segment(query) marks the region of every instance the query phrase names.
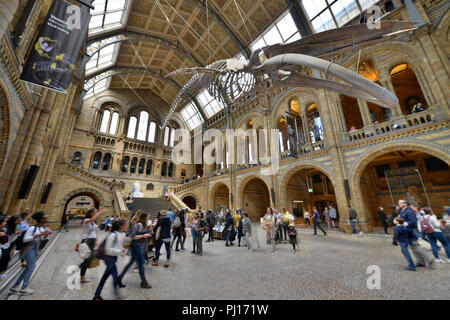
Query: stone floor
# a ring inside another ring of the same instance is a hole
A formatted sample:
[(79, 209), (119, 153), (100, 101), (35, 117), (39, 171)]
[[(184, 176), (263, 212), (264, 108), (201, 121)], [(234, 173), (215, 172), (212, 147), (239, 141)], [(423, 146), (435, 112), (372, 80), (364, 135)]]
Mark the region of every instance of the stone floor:
[[(236, 299), (241, 300), (264, 299), (445, 299), (450, 298), (450, 264), (439, 264), (437, 270), (428, 270), (420, 267), (417, 272), (403, 271), (406, 262), (398, 247), (392, 246), (392, 237), (371, 236), (355, 237), (332, 230), (327, 237), (320, 235), (313, 237), (312, 231), (303, 229), (298, 232), (301, 240), (299, 252), (293, 253), (290, 245), (285, 244), (277, 246), (276, 252), (270, 254), (263, 231), (256, 224), (253, 229), (258, 231), (260, 250), (249, 253), (236, 245), (232, 247), (225, 247), (223, 241), (218, 240), (211, 243), (204, 243), (204, 254), (201, 258), (190, 254), (192, 246), (190, 236), (186, 240), (187, 251), (173, 253), (170, 268), (146, 266), (147, 277), (153, 288), (149, 290), (139, 289), (139, 276), (130, 269), (123, 282), (128, 286), (121, 291), (126, 299)], [(72, 229), (69, 233), (62, 233), (32, 279), (30, 287), (36, 291), (34, 295), (21, 297), (21, 299), (82, 300), (91, 299), (104, 269), (103, 263), (99, 268), (87, 270), (92, 282), (81, 285), (81, 289), (68, 289), (66, 269), (71, 265), (80, 264), (80, 258), (73, 249), (80, 236), (80, 229)], [(367, 268), (370, 264), (381, 267), (381, 290), (371, 290), (367, 289)], [(102, 293), (105, 299), (112, 299), (112, 282), (110, 277)], [(119, 258), (119, 272), (129, 257)], [(100, 231), (99, 238), (104, 239), (105, 233)], [(11, 295), (8, 299), (18, 299), (16, 295)], [(165, 255), (159, 260), (164, 263)]]

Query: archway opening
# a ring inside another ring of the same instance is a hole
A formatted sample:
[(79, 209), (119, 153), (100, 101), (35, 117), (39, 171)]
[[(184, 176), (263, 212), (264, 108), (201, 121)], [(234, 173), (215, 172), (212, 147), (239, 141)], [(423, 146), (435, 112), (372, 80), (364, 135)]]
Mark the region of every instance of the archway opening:
[(229, 206), (229, 188), (224, 184), (220, 184), (215, 190), (213, 196), (213, 207), (214, 209), (221, 208), (228, 208)]
[(243, 205), (242, 209), (248, 213), (250, 219), (254, 221), (258, 221), (265, 213), (267, 209), (270, 205), (270, 196), (269, 191), (265, 183), (261, 179), (257, 178), (252, 178), (245, 186), (243, 190), (242, 198), (243, 200), (242, 205)]
[(307, 210), (312, 216), (313, 207), (317, 208), (321, 215), (322, 220), (325, 221), (323, 214), (326, 207), (329, 211), (331, 205), (337, 212), (336, 219), (339, 220), (339, 214), (337, 207), (336, 197), (334, 187), (329, 177), (318, 169), (305, 168), (297, 171), (290, 177), (286, 184), (285, 190), (286, 198), (286, 209), (292, 213), (299, 223), (304, 223), (304, 212)]
[(405, 150), (405, 149), (396, 151), (392, 151), (376, 157), (366, 166), (362, 172), (360, 180), (360, 185), (362, 198), (365, 208), (367, 218), (372, 227), (382, 226), (378, 216), (378, 207), (382, 206), (386, 215), (392, 214), (392, 206), (398, 203), (398, 200), (403, 199), (407, 200), (420, 206), (430, 207), (437, 216), (441, 217), (444, 207), (448, 205), (450, 181), (450, 171), (448, 165), (444, 161), (424, 152)]
[(182, 199), (182, 200), (184, 204), (191, 209), (195, 210), (196, 208), (196, 199), (192, 196), (187, 196)]
[(93, 207), (99, 209), (100, 203), (100, 199), (94, 193), (90, 192), (81, 192), (72, 196), (67, 200), (65, 205), (64, 210), (61, 214), (65, 213), (69, 214), (70, 219), (82, 219), (88, 210)]

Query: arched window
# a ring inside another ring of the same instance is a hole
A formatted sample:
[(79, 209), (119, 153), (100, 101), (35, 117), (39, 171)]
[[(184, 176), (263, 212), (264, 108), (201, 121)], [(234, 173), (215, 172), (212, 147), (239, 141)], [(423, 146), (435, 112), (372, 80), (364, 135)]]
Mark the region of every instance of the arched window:
[(146, 185), (146, 190), (149, 191), (153, 191), (154, 189), (154, 185), (151, 183), (150, 183)]
[(161, 175), (162, 176), (166, 176), (167, 174), (167, 162), (163, 162), (162, 166)]
[(300, 110), (299, 101), (297, 97), (294, 97), (290, 102), (290, 113), (295, 117), (297, 126), (297, 132), (300, 145), (301, 144), (306, 144), (305, 137), (303, 130), (302, 121), (300, 114)]
[(174, 147), (175, 137), (175, 131), (177, 131), (173, 128), (171, 128), (170, 133), (170, 147)]
[(98, 152), (95, 153), (93, 159), (92, 165), (92, 169), (98, 169), (99, 167), (102, 155), (102, 153), (98, 151)]
[(390, 73), (393, 87), (398, 98), (403, 114), (411, 114), (415, 104), (420, 103), (425, 107), (426, 103), (425, 98), (422, 91), (418, 81), (414, 72), (408, 64), (400, 64), (393, 68)]
[(146, 159), (142, 159), (139, 161), (138, 172), (140, 174), (142, 174), (144, 172), (145, 160)]
[(311, 142), (313, 143), (324, 140), (323, 139), (323, 129), (321, 120), (319, 112), (316, 104), (315, 103), (310, 105), (307, 108), (307, 114), (309, 130), (310, 130)]
[(135, 135), (137, 123), (137, 118), (133, 116), (129, 118), (128, 126), (127, 137), (133, 139), (135, 138)]
[(114, 135), (117, 133), (117, 130), (119, 118), (119, 114), (118, 112), (114, 112), (112, 116), (109, 132), (109, 134)]
[(150, 175), (152, 172), (153, 161), (152, 160), (148, 160), (147, 162), (146, 173), (148, 175)]
[(128, 171), (128, 167), (130, 158), (127, 156), (126, 156), (123, 161), (122, 164), (122, 172), (126, 172)]
[(148, 142), (153, 143), (155, 142), (156, 132), (156, 123), (154, 122), (150, 122), (149, 128), (148, 141)]
[(136, 168), (138, 159), (137, 158), (133, 158), (131, 162), (130, 169), (130, 173), (134, 173), (136, 172)]
[(71, 163), (75, 165), (81, 165), (81, 163), (82, 153), (77, 151), (77, 152), (74, 153), (72, 159)]
[(145, 111), (141, 111), (140, 113), (138, 131), (137, 136), (137, 140), (145, 141), (147, 132), (148, 122), (149, 114)]
[(106, 171), (109, 170), (111, 159), (111, 154), (107, 153), (104, 158), (102, 168), (102, 170)]
[(170, 163), (168, 169), (168, 177), (172, 177), (173, 175), (173, 171), (174, 167), (173, 163)]
[(107, 133), (108, 129), (108, 127), (110, 116), (110, 111), (108, 110), (104, 110), (103, 113), (100, 129), (100, 132), (105, 133)]
[(170, 131), (169, 127), (165, 127), (164, 132), (164, 146), (168, 146), (169, 142), (169, 134), (170, 132), (169, 129)]
[(280, 146), (281, 152), (288, 150), (288, 142), (289, 144), (288, 137), (286, 120), (283, 117), (279, 119), (278, 127), (279, 131)]
[(347, 127), (347, 131), (351, 132), (360, 129), (364, 126), (357, 99), (353, 97), (344, 95), (340, 95), (341, 105), (345, 121)]

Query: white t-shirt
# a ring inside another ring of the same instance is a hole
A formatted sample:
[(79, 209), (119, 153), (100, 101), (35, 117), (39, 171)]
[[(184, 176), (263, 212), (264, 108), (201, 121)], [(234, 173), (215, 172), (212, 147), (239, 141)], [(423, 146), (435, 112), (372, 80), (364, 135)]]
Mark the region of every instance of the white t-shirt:
[[(34, 236), (41, 233), (45, 231), (46, 229), (43, 225), (42, 227), (36, 226), (31, 226), (26, 232), (23, 238), (23, 241), (24, 243), (29, 242), (34, 240), (38, 241), (41, 240), (42, 237), (40, 237), (34, 238)], [(36, 231), (33, 230), (37, 229), (36, 230)]]
[(82, 233), (83, 231), (82, 239), (90, 239), (94, 238), (94, 240), (97, 236), (96, 232), (98, 227), (96, 223), (95, 222), (87, 223), (86, 222), (87, 219), (85, 219), (84, 221), (83, 219)]

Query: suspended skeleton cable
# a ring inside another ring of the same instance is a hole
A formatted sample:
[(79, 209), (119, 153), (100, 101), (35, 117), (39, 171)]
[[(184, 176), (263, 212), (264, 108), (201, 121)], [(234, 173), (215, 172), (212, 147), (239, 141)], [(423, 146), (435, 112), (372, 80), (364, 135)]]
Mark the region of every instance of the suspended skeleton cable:
[[(181, 18), (183, 22), (185, 22), (189, 29), (191, 29), (197, 36), (199, 40), (202, 40), (202, 36), (197, 33), (195, 29), (192, 28), (188, 22), (184, 19), (182, 15), (177, 12), (176, 8), (175, 8), (166, 0), (164, 0), (175, 13)], [(207, 44), (205, 45), (207, 45), (209, 49), (213, 51), (215, 57), (219, 59), (221, 58), (211, 49), (211, 47)]]
[(242, 15), (238, 5), (236, 1), (237, 0), (233, 0), (236, 7), (238, 11), (240, 17), (247, 32), (250, 40), (253, 38), (251, 36), (249, 30)]
[(209, 23), (209, 19), (208, 0), (206, 0), (206, 24), (207, 36), (207, 40), (209, 51), (209, 56), (211, 56), (210, 39)]
[(141, 101), (144, 105), (148, 107), (148, 105), (142, 98), (130, 85), (122, 75), (123, 74), (119, 74), (121, 78), (126, 84), (133, 92)]

